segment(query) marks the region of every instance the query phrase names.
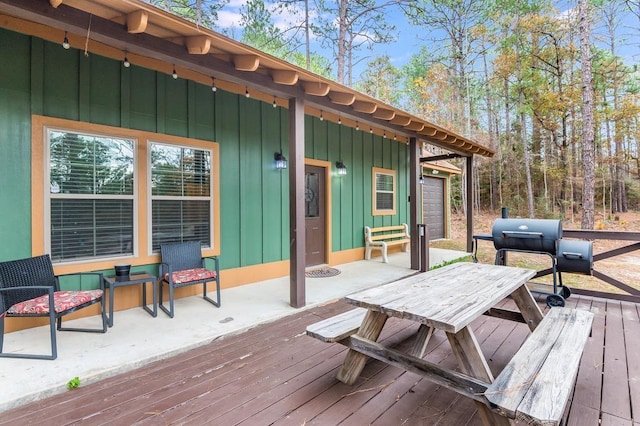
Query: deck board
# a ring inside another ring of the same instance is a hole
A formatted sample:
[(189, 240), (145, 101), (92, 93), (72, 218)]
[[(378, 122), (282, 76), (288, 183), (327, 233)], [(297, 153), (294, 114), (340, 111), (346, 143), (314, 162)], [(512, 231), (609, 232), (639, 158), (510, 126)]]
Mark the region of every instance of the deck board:
[[(239, 334), (222, 338), (201, 347), (120, 375), (2, 413), (0, 424), (151, 424), (334, 425), (457, 425), (478, 426), (480, 422), (475, 405), (470, 401), (419, 376), (370, 360), (357, 384), (349, 387), (336, 380), (336, 374), (347, 351), (342, 345), (324, 343), (304, 335), (305, 326), (352, 308), (345, 303), (339, 302), (297, 313), (283, 319), (259, 326)], [(640, 412), (640, 318), (638, 305), (573, 295), (566, 304), (596, 313), (592, 334), (583, 356), (568, 418), (568, 425), (638, 425), (638, 419), (631, 414)], [(472, 327), (493, 372), (496, 376), (530, 333), (526, 325), (484, 316), (473, 322)], [(411, 349), (417, 324), (392, 318), (386, 325), (381, 338), (402, 348)], [(447, 367), (455, 367), (455, 361), (444, 334), (438, 331), (428, 344), (425, 359)], [(500, 306), (507, 309), (516, 307), (512, 301), (506, 301)]]

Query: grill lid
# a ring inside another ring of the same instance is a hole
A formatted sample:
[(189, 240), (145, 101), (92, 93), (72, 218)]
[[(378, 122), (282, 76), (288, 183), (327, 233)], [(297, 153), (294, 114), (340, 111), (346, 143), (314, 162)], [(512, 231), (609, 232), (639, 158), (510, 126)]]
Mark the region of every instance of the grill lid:
[(558, 241), (562, 236), (562, 225), (560, 220), (550, 219), (496, 219), (492, 229), (493, 242), (496, 250), (504, 249), (515, 250), (544, 252), (552, 255), (556, 254)]

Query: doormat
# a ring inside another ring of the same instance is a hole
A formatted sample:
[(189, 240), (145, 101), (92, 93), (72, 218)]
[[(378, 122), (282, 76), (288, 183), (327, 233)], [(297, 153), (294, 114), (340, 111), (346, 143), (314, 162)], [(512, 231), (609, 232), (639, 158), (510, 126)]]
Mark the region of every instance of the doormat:
[(342, 272), (339, 270), (334, 268), (326, 267), (308, 271), (305, 272), (305, 276), (308, 278), (322, 278), (335, 276), (340, 274)]

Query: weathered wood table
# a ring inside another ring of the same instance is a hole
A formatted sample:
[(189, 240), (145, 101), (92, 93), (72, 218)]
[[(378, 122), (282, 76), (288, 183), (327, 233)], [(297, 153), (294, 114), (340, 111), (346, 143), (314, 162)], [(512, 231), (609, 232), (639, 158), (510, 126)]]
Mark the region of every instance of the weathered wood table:
[[(477, 318), (484, 314), (524, 321), (533, 331), (543, 319), (543, 314), (525, 284), (536, 272), (532, 270), (513, 267), (470, 263), (459, 263), (413, 276), (388, 284), (349, 295), (345, 299), (348, 303), (368, 309), (357, 334), (340, 342), (351, 347), (337, 376), (345, 384), (353, 384), (361, 373), (369, 357), (421, 374), (433, 381), (465, 395), (475, 400), (484, 423), (488, 425), (509, 424), (507, 418), (497, 414), (488, 407), (482, 396), (487, 383), (492, 383), (494, 379), (470, 325)], [(420, 322), (415, 344), (409, 354), (401, 353), (376, 342), (385, 323), (390, 316)], [(444, 368), (421, 359), (424, 355), (428, 341), (434, 330), (441, 330), (445, 332), (463, 374)], [(493, 307), (510, 294), (521, 312), (504, 311)]]

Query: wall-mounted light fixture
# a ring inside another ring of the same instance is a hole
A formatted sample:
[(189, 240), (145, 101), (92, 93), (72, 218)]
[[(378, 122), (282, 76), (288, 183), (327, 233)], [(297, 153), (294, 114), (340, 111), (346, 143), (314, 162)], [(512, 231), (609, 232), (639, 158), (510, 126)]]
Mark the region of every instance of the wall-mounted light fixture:
[(439, 171), (434, 169), (433, 171), (432, 169), (432, 174), (436, 175), (439, 174)]
[(419, 184), (422, 185), (424, 184), (424, 176), (421, 174), (419, 177)]
[(337, 161), (336, 164), (337, 171), (338, 175), (347, 175), (347, 168), (342, 161)]
[(274, 155), (276, 169), (286, 169), (287, 167), (287, 161), (285, 157), (283, 156), (281, 152), (276, 152)]

